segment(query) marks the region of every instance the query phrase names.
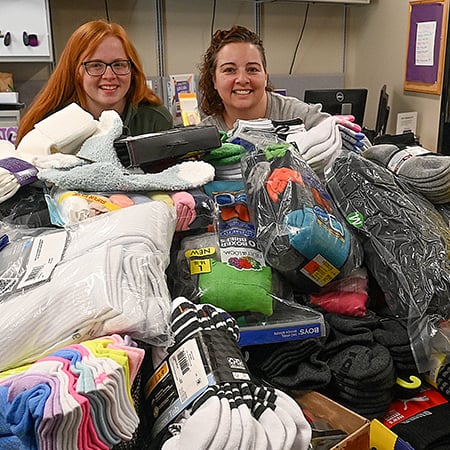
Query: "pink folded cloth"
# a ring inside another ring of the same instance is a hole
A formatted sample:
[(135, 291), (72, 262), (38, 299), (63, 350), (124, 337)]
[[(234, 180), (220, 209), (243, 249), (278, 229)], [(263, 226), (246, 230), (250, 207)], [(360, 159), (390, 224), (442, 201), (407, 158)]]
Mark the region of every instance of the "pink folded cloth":
[(196, 206), (194, 197), (189, 193), (185, 191), (178, 191), (180, 192), (170, 193), (170, 195), (175, 206), (177, 219), (176, 224), (176, 231), (185, 231), (189, 229), (189, 225), (194, 221), (197, 216), (196, 210)]

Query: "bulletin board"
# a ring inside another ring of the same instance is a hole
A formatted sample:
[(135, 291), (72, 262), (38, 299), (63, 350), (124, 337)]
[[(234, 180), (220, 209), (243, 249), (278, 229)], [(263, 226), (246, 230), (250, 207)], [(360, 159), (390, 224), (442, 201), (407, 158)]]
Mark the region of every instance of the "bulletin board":
[(409, 2), (409, 22), (404, 89), (410, 91), (441, 95), (447, 33), (448, 0), (419, 0)]

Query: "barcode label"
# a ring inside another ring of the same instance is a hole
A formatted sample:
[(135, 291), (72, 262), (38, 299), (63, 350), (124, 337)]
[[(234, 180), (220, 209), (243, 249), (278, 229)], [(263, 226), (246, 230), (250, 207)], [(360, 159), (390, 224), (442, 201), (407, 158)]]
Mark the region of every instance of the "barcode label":
[(35, 280), (40, 274), (43, 270), (44, 266), (43, 265), (39, 265), (41, 266), (34, 267), (28, 275), (26, 279), (23, 281), (27, 282)]
[(179, 398), (182, 404), (187, 403), (208, 386), (208, 378), (196, 339), (191, 339), (186, 342), (178, 349), (173, 353), (169, 359), (169, 363)]
[(177, 357), (179, 366), (183, 375), (187, 374), (187, 373), (190, 369), (187, 357), (185, 352), (183, 351), (177, 355)]
[(45, 280), (49, 279), (55, 267), (61, 260), (66, 245), (67, 235), (66, 230), (44, 234), (33, 239), (32, 245), (25, 272), (17, 287), (19, 289), (26, 287)]

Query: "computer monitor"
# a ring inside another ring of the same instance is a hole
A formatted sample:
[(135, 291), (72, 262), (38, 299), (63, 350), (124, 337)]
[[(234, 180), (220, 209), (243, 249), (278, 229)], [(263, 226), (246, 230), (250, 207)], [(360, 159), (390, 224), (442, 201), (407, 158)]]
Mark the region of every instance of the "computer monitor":
[(369, 90), (361, 88), (362, 89), (328, 89), (306, 90), (304, 92), (304, 102), (313, 104), (320, 103), (323, 111), (333, 115), (353, 115), (355, 118), (355, 123), (363, 126), (364, 117), (368, 91)]
[(378, 106), (376, 121), (375, 134), (377, 136), (386, 134), (387, 125), (390, 109), (389, 105), (388, 107), (389, 96), (387, 92), (387, 86), (383, 85), (380, 91), (379, 101)]

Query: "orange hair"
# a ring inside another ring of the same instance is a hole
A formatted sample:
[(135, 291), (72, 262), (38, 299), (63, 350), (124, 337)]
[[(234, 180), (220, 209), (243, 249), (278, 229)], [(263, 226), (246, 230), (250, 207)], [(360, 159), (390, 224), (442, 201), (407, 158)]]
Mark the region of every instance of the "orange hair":
[(82, 63), (88, 55), (93, 53), (102, 40), (108, 36), (113, 36), (119, 39), (122, 43), (127, 56), (131, 61), (131, 84), (127, 96), (127, 101), (134, 105), (144, 101), (154, 105), (162, 105), (162, 100), (147, 86), (144, 70), (136, 49), (122, 26), (116, 23), (110, 23), (102, 19), (86, 22), (72, 33), (61, 55), (59, 61), (45, 86), (41, 90), (27, 109), (20, 121), (17, 134), (16, 144), (33, 128), (35, 124), (51, 113), (74, 102), (86, 109), (86, 97), (82, 85), (82, 80), (79, 69)]

